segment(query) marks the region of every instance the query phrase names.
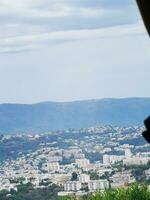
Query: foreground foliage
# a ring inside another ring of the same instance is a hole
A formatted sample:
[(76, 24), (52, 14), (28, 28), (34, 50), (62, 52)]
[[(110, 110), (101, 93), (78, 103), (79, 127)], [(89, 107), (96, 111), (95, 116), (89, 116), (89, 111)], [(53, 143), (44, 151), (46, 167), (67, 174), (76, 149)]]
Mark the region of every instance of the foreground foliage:
[(18, 191), (16, 192), (12, 190), (11, 192), (5, 191), (0, 191), (0, 200), (78, 200), (76, 199), (83, 200), (150, 200), (150, 190), (149, 190), (147, 185), (145, 184), (141, 184), (135, 183), (127, 188), (115, 189), (116, 190), (109, 189), (102, 193), (97, 191), (95, 194), (90, 194), (86, 196), (80, 198), (72, 197), (68, 197), (60, 198), (57, 196), (57, 192), (62, 190), (63, 189), (55, 185), (52, 185), (42, 189), (34, 189), (32, 185), (30, 184), (25, 185), (21, 185), (18, 187)]
[(62, 188), (59, 187), (55, 185), (52, 185), (45, 188), (38, 188), (34, 189), (32, 184), (28, 183), (29, 184), (23, 185), (18, 186), (18, 190), (17, 192), (13, 190), (10, 192), (3, 190), (4, 191), (0, 191), (0, 200), (57, 200), (57, 194)]
[[(135, 183), (127, 188), (123, 188), (112, 190), (106, 190), (106, 191), (102, 193), (103, 192), (97, 192), (94, 194), (89, 194), (91, 195), (84, 197), (78, 199), (83, 200), (150, 200), (150, 190), (149, 190), (147, 185), (145, 184), (140, 184)], [(61, 199), (62, 200), (75, 200), (79, 198), (71, 197), (66, 197)]]

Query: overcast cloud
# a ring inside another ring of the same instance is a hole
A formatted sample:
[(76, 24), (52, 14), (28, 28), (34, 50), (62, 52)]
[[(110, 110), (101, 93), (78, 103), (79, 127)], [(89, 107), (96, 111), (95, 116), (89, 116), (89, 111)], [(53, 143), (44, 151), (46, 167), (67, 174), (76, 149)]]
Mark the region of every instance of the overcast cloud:
[[(41, 45), (41, 37), (43, 42), (49, 38), (49, 39), (53, 38), (53, 44), (55, 39), (50, 35), (59, 35), (59, 41), (61, 42), (65, 34), (65, 41), (67, 35), (69, 40), (72, 39), (72, 40), (76, 39), (76, 33), (79, 38), (80, 30), (95, 29), (99, 32), (98, 28), (99, 29), (106, 27), (118, 26), (123, 25), (133, 24), (137, 24), (139, 20), (139, 17), (136, 11), (135, 1), (131, 0), (123, 0), (121, 1), (117, 0), (111, 1), (113, 0), (81, 0), (30, 0), (0, 0), (0, 35), (1, 39), (0, 46), (0, 52), (3, 53), (17, 51), (27, 50), (34, 49), (36, 45), (39, 47), (38, 41), (38, 37)], [(70, 31), (74, 32), (73, 36), (69, 36)], [(86, 36), (86, 31), (84, 31), (84, 32)], [(35, 39), (37, 43), (35, 44)]]
[(41, 101), (67, 101), (108, 97), (149, 96), (148, 89), (150, 82), (148, 75), (150, 72), (150, 59), (149, 55), (150, 47), (150, 42), (142, 22), (136, 5), (134, 0), (37, 0), (0, 0), (0, 95), (0, 102), (12, 102), (29, 103)]

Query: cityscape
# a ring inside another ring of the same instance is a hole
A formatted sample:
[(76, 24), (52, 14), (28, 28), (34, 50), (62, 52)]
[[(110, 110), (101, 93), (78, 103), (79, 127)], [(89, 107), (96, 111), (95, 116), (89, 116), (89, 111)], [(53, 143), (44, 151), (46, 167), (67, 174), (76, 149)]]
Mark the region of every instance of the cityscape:
[(0, 0), (0, 200), (150, 200), (150, 96), (149, 92), (150, 80), (150, 40), (149, 36), (150, 30), (150, 1), (138, 0), (23, 0)]
[[(142, 136), (144, 129), (142, 126), (126, 127), (101, 126), (82, 129), (69, 129), (53, 132), (49, 132), (41, 134), (26, 134), (22, 135), (18, 134), (14, 136), (10, 135), (1, 136), (1, 151), (8, 147), (12, 148), (12, 152), (4, 157), (0, 164), (0, 190), (5, 190), (9, 191), (13, 190), (17, 191), (18, 185), (31, 183), (34, 188), (44, 188), (54, 184), (60, 188), (56, 195), (59, 197), (68, 196), (83, 196), (97, 191), (98, 190), (103, 191), (111, 188), (113, 189), (128, 186), (136, 182), (146, 181), (150, 185), (150, 156), (149, 145), (144, 140)], [(22, 151), (18, 150), (21, 145)]]

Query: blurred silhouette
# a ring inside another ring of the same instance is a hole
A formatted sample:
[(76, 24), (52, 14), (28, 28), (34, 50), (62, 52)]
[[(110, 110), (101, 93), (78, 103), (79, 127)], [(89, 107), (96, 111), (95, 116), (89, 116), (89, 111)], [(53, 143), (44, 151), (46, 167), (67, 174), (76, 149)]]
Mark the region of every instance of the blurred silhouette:
[[(138, 5), (143, 19), (145, 25), (150, 36), (150, 0), (137, 0)], [(150, 115), (144, 122), (145, 126), (147, 130), (143, 132), (143, 135), (146, 140), (146, 141), (150, 143)]]
[(145, 126), (147, 130), (143, 132), (143, 136), (146, 140), (146, 141), (150, 143), (150, 115), (144, 122)]
[(141, 12), (142, 17), (145, 25), (150, 36), (150, 0), (137, 0), (138, 5)]

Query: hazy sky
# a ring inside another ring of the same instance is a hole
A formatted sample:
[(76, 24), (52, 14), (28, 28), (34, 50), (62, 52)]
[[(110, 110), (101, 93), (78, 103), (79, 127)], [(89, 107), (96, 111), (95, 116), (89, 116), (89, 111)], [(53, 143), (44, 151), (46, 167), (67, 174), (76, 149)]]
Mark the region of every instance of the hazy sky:
[(45, 101), (68, 101), (86, 99), (91, 99), (109, 97), (145, 97), (149, 96), (150, 76), (150, 41), (143, 25), (136, 5), (134, 0), (0, 0), (0, 103), (9, 102), (29, 103)]

